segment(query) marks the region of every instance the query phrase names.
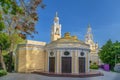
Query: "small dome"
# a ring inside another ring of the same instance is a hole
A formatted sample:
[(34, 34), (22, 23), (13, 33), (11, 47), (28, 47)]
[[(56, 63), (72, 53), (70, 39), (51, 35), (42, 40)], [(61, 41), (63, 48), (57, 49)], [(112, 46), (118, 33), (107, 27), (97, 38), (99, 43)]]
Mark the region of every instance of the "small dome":
[(54, 20), (54, 22), (59, 22), (59, 20), (58, 13), (56, 12)]
[(55, 22), (58, 22), (59, 20), (58, 16), (57, 18), (56, 16), (54, 19)]
[(66, 36), (70, 36), (70, 34), (71, 33), (67, 32), (63, 35)]
[(77, 36), (72, 36), (73, 39), (76, 40), (78, 39)]

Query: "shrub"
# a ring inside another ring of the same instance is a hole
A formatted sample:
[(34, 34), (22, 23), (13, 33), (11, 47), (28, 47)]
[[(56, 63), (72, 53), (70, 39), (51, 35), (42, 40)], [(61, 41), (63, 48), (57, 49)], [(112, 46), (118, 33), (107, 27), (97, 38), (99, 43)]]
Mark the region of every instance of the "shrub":
[(0, 77), (8, 74), (7, 73), (5, 70), (0, 70)]
[(95, 64), (91, 64), (93, 65), (90, 65), (90, 69), (98, 69), (99, 67), (99, 66)]

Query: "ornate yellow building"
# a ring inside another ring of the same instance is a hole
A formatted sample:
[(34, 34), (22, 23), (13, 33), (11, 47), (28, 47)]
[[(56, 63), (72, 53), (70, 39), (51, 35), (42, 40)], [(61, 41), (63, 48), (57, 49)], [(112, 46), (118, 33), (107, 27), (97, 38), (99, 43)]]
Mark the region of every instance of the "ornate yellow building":
[(17, 72), (31, 72), (36, 71), (47, 72), (64, 73), (80, 73), (89, 72), (89, 70), (90, 48), (89, 44), (87, 44), (84, 42), (80, 40), (78, 40), (77, 36), (71, 36), (69, 32), (68, 32), (63, 35), (65, 36), (61, 38), (61, 25), (59, 23), (59, 18), (56, 12), (56, 15), (54, 19), (54, 23), (52, 27), (51, 36), (51, 42), (48, 44), (45, 43), (47, 42), (40, 42), (27, 40), (27, 43), (25, 44), (19, 44), (16, 51), (16, 61), (15, 68)]
[(88, 25), (87, 34), (85, 36), (85, 43), (90, 45), (90, 62), (93, 63), (99, 64), (99, 59), (98, 52), (99, 50), (98, 43), (96, 43), (93, 41), (93, 37), (92, 30), (90, 26), (90, 24)]

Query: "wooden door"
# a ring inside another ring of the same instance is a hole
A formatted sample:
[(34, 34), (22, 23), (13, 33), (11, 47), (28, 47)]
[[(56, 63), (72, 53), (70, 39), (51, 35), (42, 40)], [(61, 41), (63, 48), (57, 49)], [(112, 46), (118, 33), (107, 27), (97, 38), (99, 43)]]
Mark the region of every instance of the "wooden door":
[(84, 73), (85, 71), (85, 57), (80, 57), (79, 60), (79, 73)]
[(55, 57), (49, 57), (49, 72), (55, 72)]
[(62, 64), (61, 69), (62, 67), (62, 73), (71, 73), (71, 57), (62, 57)]

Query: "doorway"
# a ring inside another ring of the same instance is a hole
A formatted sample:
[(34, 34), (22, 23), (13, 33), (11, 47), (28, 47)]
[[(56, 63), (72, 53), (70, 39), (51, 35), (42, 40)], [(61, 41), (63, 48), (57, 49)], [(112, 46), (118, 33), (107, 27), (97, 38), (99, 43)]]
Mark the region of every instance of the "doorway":
[(55, 72), (55, 57), (49, 57), (49, 72)]
[(71, 73), (71, 57), (62, 57), (62, 73)]
[(84, 73), (85, 71), (85, 57), (79, 57), (79, 73)]

